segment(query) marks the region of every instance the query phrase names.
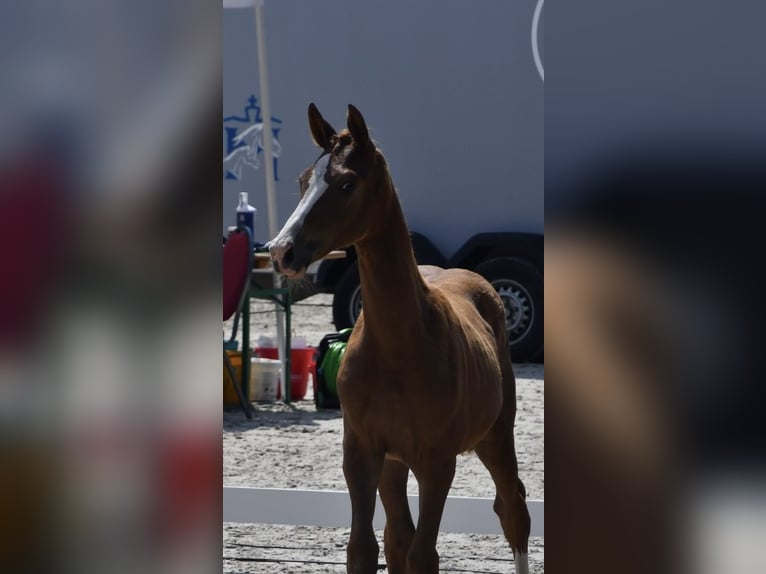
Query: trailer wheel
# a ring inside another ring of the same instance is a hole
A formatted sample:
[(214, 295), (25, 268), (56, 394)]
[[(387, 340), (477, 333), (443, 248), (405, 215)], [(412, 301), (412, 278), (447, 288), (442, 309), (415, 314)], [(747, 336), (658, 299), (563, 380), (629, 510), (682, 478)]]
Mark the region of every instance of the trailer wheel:
[(522, 259), (507, 257), (499, 257), (482, 262), (473, 270), (490, 282), (502, 299), (505, 309), (510, 351), (513, 362), (533, 362), (541, 359), (543, 348), (543, 276), (534, 265)]
[(362, 309), (361, 286), (358, 267), (358, 263), (354, 262), (345, 270), (335, 286), (333, 301), (333, 321), (337, 331), (353, 327)]

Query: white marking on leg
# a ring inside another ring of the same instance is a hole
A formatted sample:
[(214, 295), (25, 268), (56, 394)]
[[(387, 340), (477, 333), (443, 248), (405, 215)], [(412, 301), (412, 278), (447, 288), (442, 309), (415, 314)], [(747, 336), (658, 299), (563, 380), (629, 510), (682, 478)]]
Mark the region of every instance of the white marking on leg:
[(528, 554), (520, 552), (514, 552), (514, 560), (515, 570), (516, 574), (529, 574)]

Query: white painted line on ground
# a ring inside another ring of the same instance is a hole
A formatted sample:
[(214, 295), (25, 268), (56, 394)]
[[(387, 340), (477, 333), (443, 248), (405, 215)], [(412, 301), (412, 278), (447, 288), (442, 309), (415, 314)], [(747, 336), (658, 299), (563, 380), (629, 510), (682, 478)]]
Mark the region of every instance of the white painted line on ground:
[[(223, 522), (298, 525), (349, 528), (351, 520), (351, 507), (348, 492), (339, 491), (238, 487), (224, 486), (223, 491)], [(449, 496), (446, 503), (440, 531), (453, 533), (502, 534), (499, 521), (492, 508), (493, 498)], [(544, 537), (544, 500), (527, 500), (532, 523), (532, 537)], [(383, 529), (385, 522), (385, 515), (378, 497), (374, 522), (375, 529)], [(418, 515), (418, 496), (410, 495), (409, 501), (414, 521)]]

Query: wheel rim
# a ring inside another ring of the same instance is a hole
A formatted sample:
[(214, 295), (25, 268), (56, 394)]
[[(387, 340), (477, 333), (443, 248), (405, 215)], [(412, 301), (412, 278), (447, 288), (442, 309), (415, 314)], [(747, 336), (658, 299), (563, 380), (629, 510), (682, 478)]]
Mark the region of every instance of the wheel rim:
[(523, 285), (510, 279), (494, 280), (492, 284), (500, 296), (505, 309), (506, 327), (508, 332), (509, 342), (512, 346), (526, 337), (531, 329), (534, 322), (534, 306), (530, 295)]
[(355, 323), (362, 311), (362, 307), (361, 284), (354, 289), (349, 300), (349, 316), (353, 325)]

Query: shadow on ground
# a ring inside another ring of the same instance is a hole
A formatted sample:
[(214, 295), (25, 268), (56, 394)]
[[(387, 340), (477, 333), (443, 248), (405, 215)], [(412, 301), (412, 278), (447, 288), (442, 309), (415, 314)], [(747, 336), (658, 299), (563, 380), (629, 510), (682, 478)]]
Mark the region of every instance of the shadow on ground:
[(319, 421), (327, 421), (341, 418), (341, 410), (317, 410), (313, 401), (297, 401), (288, 405), (281, 403), (252, 403), (255, 410), (252, 420), (248, 420), (238, 406), (224, 409), (223, 420), (223, 432), (232, 431), (240, 432), (244, 430), (259, 428), (278, 428), (301, 427), (317, 425)]

